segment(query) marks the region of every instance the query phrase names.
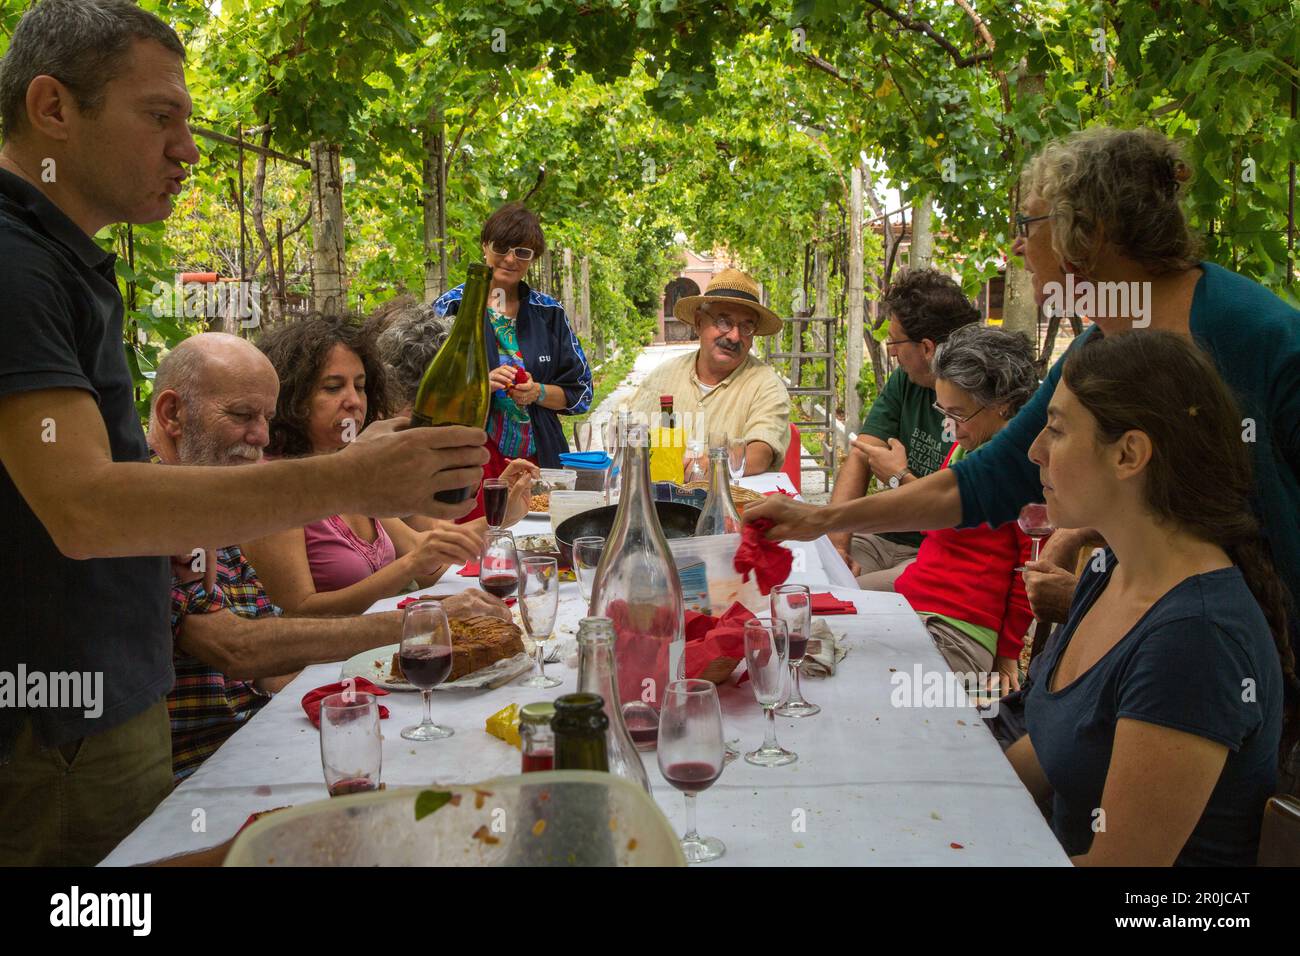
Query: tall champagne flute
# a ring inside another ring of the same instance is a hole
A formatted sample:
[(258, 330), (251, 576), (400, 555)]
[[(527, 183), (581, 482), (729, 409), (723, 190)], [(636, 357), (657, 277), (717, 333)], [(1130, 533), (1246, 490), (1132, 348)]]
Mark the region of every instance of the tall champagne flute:
[(800, 679), (800, 666), (804, 658), (812, 624), (810, 591), (807, 586), (795, 584), (786, 584), (775, 587), (770, 594), (771, 617), (786, 624), (789, 641), (788, 653), (791, 679), (790, 698), (775, 709), (777, 714), (788, 717), (803, 717), (816, 715), (822, 710), (819, 706), (806, 701), (801, 694)]
[(746, 457), (746, 448), (747, 444), (744, 438), (729, 438), (726, 443), (728, 454), (728, 467), (731, 480), (735, 482), (744, 476)]
[(573, 431), (575, 445), (578, 452), (585, 452), (591, 450), (592, 438), (592, 423), (589, 420), (575, 423)]
[(700, 836), (696, 828), (695, 795), (713, 784), (723, 771), (725, 750), (719, 701), (715, 686), (707, 680), (689, 679), (670, 682), (663, 696), (659, 720), (657, 751), (659, 767), (665, 779), (684, 794), (687, 822), (686, 832), (681, 840), (682, 853), (690, 864), (721, 858), (725, 851), (724, 843), (716, 838)]
[(519, 582), (519, 561), (513, 535), (509, 530), (489, 530), (485, 537), (483, 553), (480, 560), (479, 585), (485, 591), (500, 599), (515, 596)]
[(1049, 518), (1046, 503), (1031, 503), (1026, 505), (1021, 509), (1017, 522), (1022, 532), (1032, 539), (1032, 548), (1031, 561), (1039, 561), (1040, 547), (1040, 542), (1052, 533), (1054, 529)]
[(767, 716), (764, 745), (753, 751), (745, 754), (745, 761), (760, 766), (779, 766), (795, 762), (798, 755), (781, 747), (777, 741), (775, 725), (775, 707), (783, 700), (788, 664), (788, 641), (785, 623), (768, 617), (759, 617), (746, 622), (744, 629), (744, 649), (747, 668), (754, 694)]
[(382, 759), (382, 748), (377, 697), (369, 692), (346, 691), (328, 696), (321, 702), (320, 723), (320, 747), (324, 777), (331, 797), (373, 790), (379, 788)]
[(482, 485), (485, 517), (489, 530), (498, 530), (504, 525), (504, 519), (507, 509), (510, 489), (506, 481), (500, 478), (488, 478), (483, 480)]
[(528, 634), (535, 644), (538, 669), (537, 674), (519, 681), (521, 685), (536, 688), (548, 688), (558, 686), (563, 682), (546, 676), (544, 672), (544, 642), (551, 637), (558, 609), (559, 577), (556, 558), (534, 556), (523, 558), (519, 588), (521, 616)]
[(422, 723), (402, 729), (400, 733), (402, 738), (415, 741), (428, 741), (446, 738), (455, 734), (453, 729), (436, 725), (431, 718), (432, 689), (444, 681), (451, 672), (452, 662), (452, 638), (447, 618), (439, 601), (416, 601), (404, 609), (402, 642), (400, 646), (399, 659), (404, 677), (422, 692), (424, 711)]

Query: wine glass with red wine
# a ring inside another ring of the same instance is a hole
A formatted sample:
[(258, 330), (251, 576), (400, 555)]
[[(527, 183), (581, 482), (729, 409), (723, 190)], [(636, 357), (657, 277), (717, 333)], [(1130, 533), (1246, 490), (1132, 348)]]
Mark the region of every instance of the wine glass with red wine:
[(554, 557), (529, 556), (522, 560), (519, 590), (519, 606), (524, 626), (535, 645), (538, 670), (536, 674), (521, 681), (520, 685), (537, 688), (548, 688), (558, 686), (563, 682), (545, 675), (543, 643), (551, 637), (558, 609), (559, 585), (558, 563)]
[(485, 516), (489, 530), (499, 530), (503, 526), (506, 513), (510, 489), (508, 483), (502, 478), (489, 478), (482, 481)]
[(774, 587), (770, 594), (771, 615), (775, 619), (785, 623), (788, 635), (788, 652), (791, 680), (789, 699), (775, 708), (778, 715), (789, 717), (803, 717), (817, 715), (822, 710), (818, 705), (808, 702), (802, 697), (800, 683), (800, 666), (804, 658), (812, 624), (810, 591), (807, 586), (795, 584), (785, 584)]
[(1021, 509), (1017, 523), (1024, 534), (1032, 539), (1032, 550), (1031, 561), (1039, 561), (1040, 545), (1041, 541), (1050, 535), (1054, 529), (1049, 518), (1046, 503), (1031, 503), (1026, 505)]
[(697, 832), (695, 796), (715, 783), (724, 768), (725, 748), (720, 707), (716, 689), (708, 680), (689, 679), (671, 682), (667, 687), (659, 717), (658, 742), (658, 763), (664, 778), (674, 787), (684, 793), (687, 821), (686, 832), (680, 842), (687, 863), (698, 863), (718, 859), (726, 852), (723, 842), (714, 837), (703, 837)]
[(513, 536), (508, 530), (489, 530), (485, 538), (484, 548), (480, 563), (479, 584), (482, 589), (492, 595), (503, 600), (516, 594), (519, 581), (519, 561)]
[(322, 701), (320, 715), (320, 749), (325, 781), (331, 797), (374, 790), (379, 787), (382, 756), (378, 703), (374, 694), (350, 690), (328, 696)]
[(399, 654), (401, 670), (405, 679), (422, 692), (424, 713), (421, 723), (401, 730), (401, 737), (408, 740), (425, 741), (447, 738), (454, 734), (454, 730), (435, 724), (431, 717), (432, 690), (447, 678), (452, 669), (452, 638), (447, 618), (438, 601), (418, 601), (404, 608), (403, 633)]

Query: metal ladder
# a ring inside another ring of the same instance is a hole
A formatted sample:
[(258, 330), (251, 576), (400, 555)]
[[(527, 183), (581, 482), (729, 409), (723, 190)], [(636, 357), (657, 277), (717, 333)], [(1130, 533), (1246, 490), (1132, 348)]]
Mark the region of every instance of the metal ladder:
[[(791, 376), (784, 375), (774, 368), (782, 379), (792, 400), (791, 422), (803, 433), (816, 432), (822, 435), (822, 449), (820, 459), (809, 454), (801, 454), (801, 469), (825, 473), (827, 490), (832, 486), (836, 469), (836, 416), (838, 405), (833, 345), (837, 319), (833, 317), (815, 317), (801, 312), (792, 317), (781, 319), (792, 327), (792, 352), (773, 351), (773, 342), (778, 335), (764, 336), (764, 361), (772, 366), (773, 360), (790, 360)], [(822, 417), (806, 421), (794, 421), (793, 399), (805, 396), (820, 398)], [(819, 364), (825, 371), (823, 387), (803, 386), (803, 371), (811, 364)], [(803, 350), (803, 332), (811, 326), (814, 330), (814, 341), (820, 341), (825, 350), (809, 351)], [(821, 325), (821, 335), (817, 334), (817, 324)], [(808, 466), (808, 461), (819, 463)]]

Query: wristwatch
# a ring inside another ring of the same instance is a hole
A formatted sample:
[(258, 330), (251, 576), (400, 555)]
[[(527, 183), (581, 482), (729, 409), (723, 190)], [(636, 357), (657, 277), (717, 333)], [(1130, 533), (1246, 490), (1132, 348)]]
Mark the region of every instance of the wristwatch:
[(897, 489), (901, 484), (904, 477), (913, 473), (906, 467), (899, 472), (890, 476), (887, 483), (890, 489)]

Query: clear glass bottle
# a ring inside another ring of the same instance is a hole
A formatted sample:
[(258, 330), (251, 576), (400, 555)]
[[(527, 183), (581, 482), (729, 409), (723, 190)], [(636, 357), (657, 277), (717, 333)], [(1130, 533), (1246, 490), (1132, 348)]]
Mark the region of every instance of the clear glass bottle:
[(684, 678), (684, 613), (682, 592), (676, 566), (661, 527), (650, 489), (648, 429), (642, 424), (630, 424), (623, 449), (622, 492), (614, 522), (593, 581), (589, 616), (610, 618), (615, 632), (615, 658), (619, 699), (626, 724), (629, 708), (652, 711), (656, 727), (662, 691), (671, 681)]
[(695, 529), (696, 536), (702, 536), (737, 533), (742, 530), (740, 517), (731, 496), (726, 446), (709, 448), (709, 488), (707, 497)]
[(617, 667), (614, 654), (615, 644), (615, 633), (612, 620), (602, 617), (588, 617), (580, 621), (577, 634), (578, 654), (578, 691), (600, 695), (604, 701), (609, 724), (606, 752), (610, 772), (624, 777), (650, 791), (648, 776), (624, 720), (617, 685)]

